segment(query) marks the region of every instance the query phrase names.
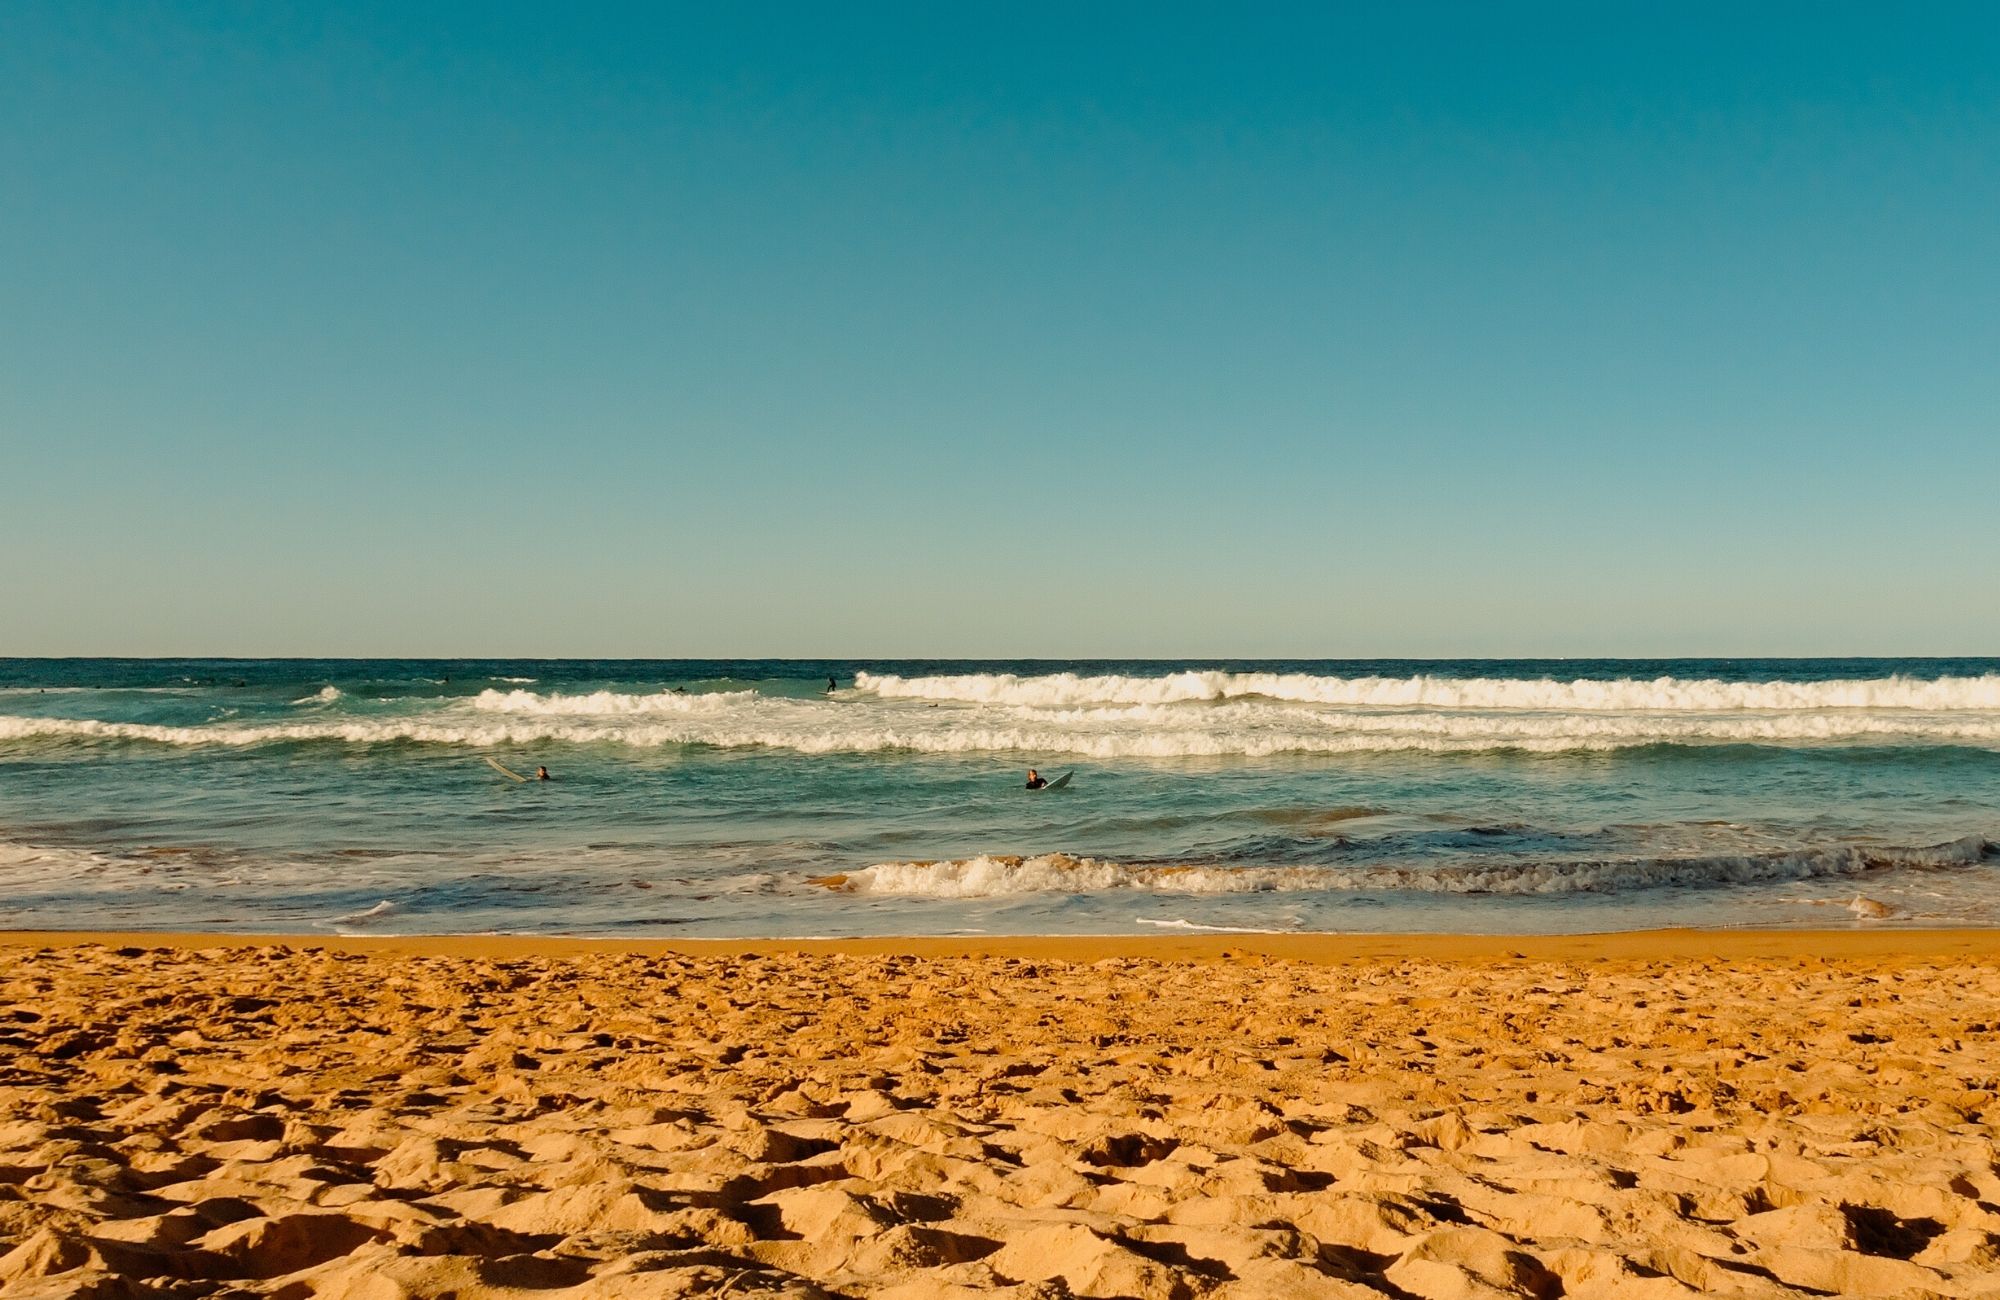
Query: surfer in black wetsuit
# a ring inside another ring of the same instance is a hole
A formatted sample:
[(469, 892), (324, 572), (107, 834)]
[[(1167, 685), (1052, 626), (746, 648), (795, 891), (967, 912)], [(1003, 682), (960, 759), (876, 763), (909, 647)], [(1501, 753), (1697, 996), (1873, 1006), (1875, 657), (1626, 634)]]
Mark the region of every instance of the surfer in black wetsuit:
[(1027, 773), (1026, 790), (1039, 790), (1045, 788), (1048, 783), (1044, 778), (1040, 777), (1036, 770), (1031, 768)]
[(546, 766), (538, 766), (535, 780), (543, 782), (551, 781), (552, 778)]
[(827, 681), (826, 692), (831, 693), (837, 690), (837, 679), (830, 675)]

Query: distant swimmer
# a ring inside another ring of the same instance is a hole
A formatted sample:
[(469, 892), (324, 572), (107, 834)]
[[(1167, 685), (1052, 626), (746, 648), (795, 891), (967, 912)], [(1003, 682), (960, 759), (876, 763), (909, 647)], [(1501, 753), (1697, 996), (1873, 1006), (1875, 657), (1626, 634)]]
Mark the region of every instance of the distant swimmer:
[(1044, 778), (1040, 777), (1036, 770), (1031, 768), (1027, 772), (1026, 790), (1041, 790), (1049, 784)]
[(535, 780), (545, 782), (553, 780), (548, 770), (545, 766), (537, 766)]

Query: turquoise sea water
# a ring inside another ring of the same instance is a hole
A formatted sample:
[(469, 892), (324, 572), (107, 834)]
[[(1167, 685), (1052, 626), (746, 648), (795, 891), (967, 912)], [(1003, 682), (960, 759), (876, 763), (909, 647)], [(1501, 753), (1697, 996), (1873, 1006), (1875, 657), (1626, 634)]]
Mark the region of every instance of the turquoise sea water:
[[(1654, 926), (1996, 924), (2000, 913), (2000, 659), (1951, 660), (1187, 662), (0, 660), (0, 925), (384, 933), (485, 931), (665, 936), (1133, 932), (1185, 929), (1549, 932)], [(1065, 791), (1027, 793), (1027, 767), (1077, 774)], [(556, 779), (517, 785), (486, 764), (489, 756), (525, 775), (545, 763)], [(1858, 894), (1895, 913), (1862, 920), (1848, 906)]]

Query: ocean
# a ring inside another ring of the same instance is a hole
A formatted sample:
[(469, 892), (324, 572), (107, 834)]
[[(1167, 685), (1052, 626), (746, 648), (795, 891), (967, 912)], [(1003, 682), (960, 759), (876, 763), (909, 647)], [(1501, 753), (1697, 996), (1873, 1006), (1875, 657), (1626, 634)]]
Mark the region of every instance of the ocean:
[[(0, 660), (0, 927), (169, 929), (317, 934), (500, 933), (688, 937), (1316, 931), (1554, 933), (1654, 927), (1996, 925), (2000, 909), (2000, 659), (1413, 661), (1043, 661), (33, 660)], [(1063, 790), (1026, 791), (1028, 767), (1074, 777)], [(554, 779), (516, 783), (485, 760), (528, 776), (545, 764)]]

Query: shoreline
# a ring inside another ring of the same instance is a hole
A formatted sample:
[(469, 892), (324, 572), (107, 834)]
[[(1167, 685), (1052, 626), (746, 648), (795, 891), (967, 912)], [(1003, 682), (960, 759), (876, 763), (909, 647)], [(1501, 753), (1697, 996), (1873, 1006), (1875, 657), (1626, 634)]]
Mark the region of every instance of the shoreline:
[(984, 958), (1085, 962), (1119, 959), (1170, 961), (1282, 960), (1324, 964), (1409, 960), (1458, 962), (1531, 961), (1622, 961), (2000, 959), (2000, 928), (1900, 929), (1764, 929), (1665, 929), (1541, 935), (1397, 933), (913, 936), (850, 938), (710, 938), (654, 939), (474, 934), (386, 935), (381, 936), (128, 930), (0, 930), (0, 949), (104, 947), (183, 950), (260, 948), (317, 949), (360, 954), (481, 958), (548, 958), (623, 955), (702, 957), (778, 956)]

